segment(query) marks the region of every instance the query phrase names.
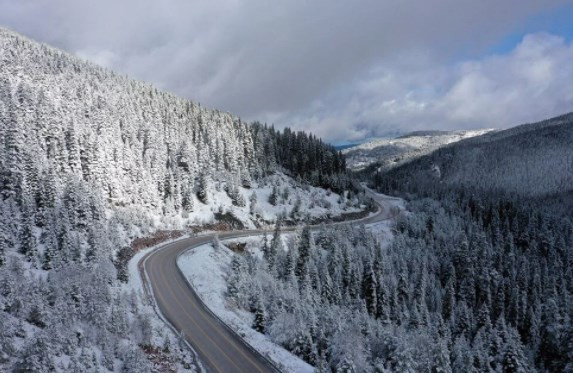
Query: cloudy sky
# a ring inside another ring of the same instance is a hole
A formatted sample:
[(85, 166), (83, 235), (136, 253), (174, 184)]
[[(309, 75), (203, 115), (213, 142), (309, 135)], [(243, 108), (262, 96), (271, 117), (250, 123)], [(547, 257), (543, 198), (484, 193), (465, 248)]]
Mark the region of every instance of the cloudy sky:
[(312, 131), (329, 141), (341, 143), (423, 129), (462, 129), (491, 127), (502, 128), (573, 111), (573, 88), (573, 1), (553, 0), (294, 0), (282, 1), (256, 0), (97, 0), (0, 0), (0, 25), (160, 87), (208, 106), (235, 113), (248, 120), (256, 120)]

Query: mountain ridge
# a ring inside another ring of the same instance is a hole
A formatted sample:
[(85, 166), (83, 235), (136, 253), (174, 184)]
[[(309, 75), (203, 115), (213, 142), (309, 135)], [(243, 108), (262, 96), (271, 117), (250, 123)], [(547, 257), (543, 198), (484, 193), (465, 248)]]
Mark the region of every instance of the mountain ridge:
[(408, 185), (415, 186), (423, 183), (454, 186), (486, 191), (497, 191), (528, 197), (549, 197), (573, 191), (573, 124), (573, 112), (538, 122), (524, 124), (505, 130), (488, 133), (481, 136), (469, 138), (446, 146), (387, 172), (379, 176), (397, 189), (409, 190)]
[(346, 156), (349, 167), (354, 170), (360, 170), (373, 164), (376, 164), (383, 169), (395, 167), (417, 157), (427, 154), (440, 147), (468, 138), (481, 135), (488, 132), (495, 131), (492, 129), (482, 129), (484, 130), (436, 131), (432, 130), (424, 131), (414, 131), (392, 139), (376, 139), (342, 151)]

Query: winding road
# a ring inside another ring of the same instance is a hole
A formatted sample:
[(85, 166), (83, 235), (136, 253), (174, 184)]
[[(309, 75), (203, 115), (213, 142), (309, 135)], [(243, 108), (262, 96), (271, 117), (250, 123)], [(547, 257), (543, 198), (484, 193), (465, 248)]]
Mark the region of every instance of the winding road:
[[(279, 372), (272, 362), (255, 350), (208, 309), (190, 285), (177, 265), (177, 259), (183, 253), (198, 246), (212, 242), (216, 233), (182, 239), (160, 247), (144, 256), (138, 263), (139, 271), (148, 292), (154, 298), (158, 310), (166, 322), (192, 346), (206, 370), (216, 372)], [(355, 222), (370, 224), (394, 218), (397, 212), (390, 208), (388, 202), (393, 198), (379, 195), (367, 189), (368, 194), (379, 204), (378, 212), (366, 218), (333, 224), (340, 224)], [(220, 240), (264, 234), (266, 230), (252, 230), (217, 233)]]

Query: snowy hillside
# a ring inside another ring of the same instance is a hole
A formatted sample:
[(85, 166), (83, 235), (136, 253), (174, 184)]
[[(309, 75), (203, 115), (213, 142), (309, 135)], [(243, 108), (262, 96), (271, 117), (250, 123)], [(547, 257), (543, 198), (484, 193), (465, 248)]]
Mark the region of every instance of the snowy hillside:
[(485, 192), (501, 192), (527, 197), (539, 197), (556, 198), (557, 205), (563, 206), (565, 202), (571, 206), (570, 198), (559, 200), (557, 196), (571, 193), (573, 189), (573, 114), (571, 113), (536, 123), (520, 125), (507, 130), (490, 133), (448, 146), (400, 167), (391, 170), (379, 180), (383, 184), (403, 191), (406, 187), (410, 188), (417, 187), (424, 188), (431, 186), (436, 189), (437, 185), (468, 188)]
[(347, 157), (347, 163), (349, 168), (356, 170), (362, 169), (371, 164), (379, 162), (383, 169), (391, 168), (404, 163), (412, 159), (429, 153), (443, 146), (468, 138), (482, 135), (494, 130), (490, 129), (467, 131), (419, 131), (393, 139), (378, 139), (343, 150), (343, 152)]
[[(400, 338), (407, 341), (409, 334), (416, 337), (409, 341), (407, 355), (399, 356), (402, 362), (421, 364), (414, 371), (423, 371), (426, 360), (439, 364), (433, 371), (467, 372), (471, 371), (564, 372), (573, 370), (573, 323), (571, 302), (573, 289), (573, 112), (561, 116), (472, 138), (449, 145), (400, 166), (370, 175), (372, 185), (382, 192), (404, 196), (410, 213), (396, 224), (393, 252), (386, 256), (384, 263), (400, 263), (401, 269), (385, 269), (385, 273), (401, 273), (397, 288), (403, 287), (405, 304), (396, 308), (411, 318)], [(437, 355), (427, 360), (416, 350), (416, 342), (426, 339), (438, 348)], [(401, 316), (394, 324), (404, 323), (407, 317)]]
[(187, 348), (179, 346), (177, 336), (159, 327), (161, 321), (143, 304), (147, 301), (121, 283), (127, 260), (153, 235), (177, 231), (175, 235), (219, 221), (244, 227), (273, 223), (278, 216), (292, 220), (322, 217), (356, 211), (364, 203), (352, 187), (342, 154), (312, 135), (287, 129), (281, 132), (260, 123), (247, 124), (230, 114), (206, 108), (84, 61), (1, 28), (0, 31), (0, 285), (0, 371), (126, 371), (133, 372), (170, 371), (194, 367)]

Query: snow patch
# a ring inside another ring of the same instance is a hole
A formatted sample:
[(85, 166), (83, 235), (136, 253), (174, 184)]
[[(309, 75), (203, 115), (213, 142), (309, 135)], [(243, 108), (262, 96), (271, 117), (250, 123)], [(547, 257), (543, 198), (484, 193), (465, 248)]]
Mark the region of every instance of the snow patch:
[[(178, 265), (197, 293), (209, 309), (241, 336), (255, 349), (276, 363), (285, 372), (314, 372), (314, 368), (299, 358), (274, 343), (266, 336), (257, 332), (250, 327), (253, 321), (253, 316), (248, 312), (232, 308), (227, 305), (225, 294), (227, 288), (226, 281), (226, 274), (234, 253), (223, 245), (217, 250), (210, 244), (205, 244), (188, 251), (179, 257)], [(241, 242), (253, 243), (261, 238), (241, 238)]]

